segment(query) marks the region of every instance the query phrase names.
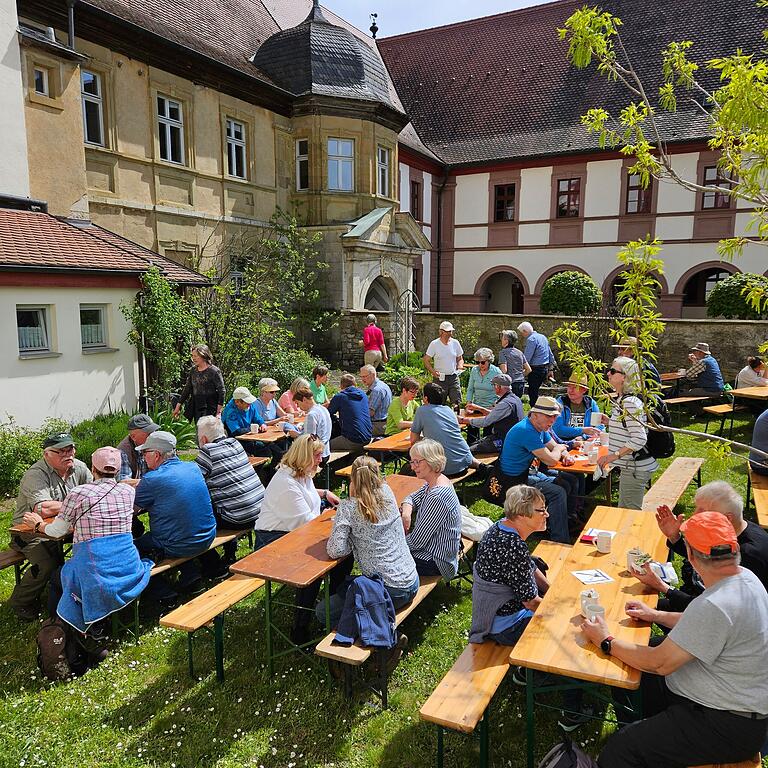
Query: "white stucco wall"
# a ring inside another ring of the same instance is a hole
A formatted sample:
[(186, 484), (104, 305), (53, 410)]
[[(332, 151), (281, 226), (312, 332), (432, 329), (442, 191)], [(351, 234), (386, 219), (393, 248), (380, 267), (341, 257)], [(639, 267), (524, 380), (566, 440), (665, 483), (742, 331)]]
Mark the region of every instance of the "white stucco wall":
[(619, 223), (618, 219), (598, 219), (585, 221), (583, 228), (583, 241), (586, 243), (597, 243), (616, 242), (618, 238)]
[(0, 0), (0, 82), (0, 135), (4, 144), (0, 153), (0, 194), (4, 194), (28, 197), (30, 193), (27, 157), (27, 148), (21, 68), (17, 29), (18, 23), (15, 0)]
[(518, 242), (520, 246), (541, 245), (547, 245), (549, 242), (549, 233), (550, 227), (549, 223), (538, 223), (536, 224), (521, 224), (518, 229)]
[[(0, 357), (4, 362), (0, 382), (0, 421), (7, 421), (11, 417), (21, 425), (37, 427), (48, 417), (58, 417), (78, 421), (105, 412), (122, 408), (131, 411), (136, 405), (138, 371), (135, 350), (126, 340), (129, 327), (119, 311), (120, 302), (130, 302), (136, 294), (133, 289), (85, 288), (4, 287), (0, 288)], [(16, 310), (17, 305), (48, 306), (48, 322), (49, 344), (57, 356), (21, 359), (19, 355)], [(79, 304), (105, 304), (108, 331), (107, 344), (118, 351), (84, 354), (81, 343)]]
[(404, 212), (410, 212), (410, 170), (409, 166), (403, 163), (399, 163), (400, 193), (400, 210)]
[(520, 221), (550, 219), (551, 184), (552, 166), (538, 168), (522, 169), (521, 173), (520, 190), (518, 206)]
[(432, 187), (433, 179), (432, 174), (425, 172), (423, 174), (423, 199), (422, 211), (423, 222), (431, 224), (432, 222)]
[[(661, 214), (671, 212), (684, 212), (693, 211), (695, 207), (695, 193), (687, 190), (672, 181), (659, 182), (657, 212)], [(681, 177), (696, 182), (699, 153), (684, 153), (672, 156), (671, 164), (676, 173)]]
[(694, 216), (685, 216), (669, 217), (659, 216), (656, 220), (656, 228), (655, 233), (656, 237), (662, 240), (683, 239), (689, 239), (693, 237), (694, 220)]
[(584, 216), (588, 217), (605, 216), (616, 216), (620, 214), (621, 179), (622, 159), (586, 163), (587, 171), (584, 207)]
[(486, 247), (488, 243), (488, 227), (463, 227), (455, 229), (454, 236), (454, 244), (456, 248), (477, 247)]
[(474, 174), (457, 176), (456, 180), (455, 201), (455, 224), (484, 224), (488, 222), (489, 200), (489, 173)]

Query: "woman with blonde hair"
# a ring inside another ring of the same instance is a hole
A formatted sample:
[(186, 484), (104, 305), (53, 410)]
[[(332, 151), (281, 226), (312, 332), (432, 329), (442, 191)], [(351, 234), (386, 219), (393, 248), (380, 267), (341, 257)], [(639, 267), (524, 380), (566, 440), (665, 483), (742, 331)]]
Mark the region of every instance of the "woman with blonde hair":
[[(339, 498), (330, 491), (315, 488), (313, 481), (322, 461), (324, 445), (321, 439), (313, 434), (304, 434), (295, 439), (282, 459), (266, 490), (260, 513), (255, 524), (256, 549), (267, 546), (289, 532), (321, 515), (321, 501), (330, 506), (338, 506)], [(310, 640), (309, 626), (314, 606), (322, 580), (296, 590), (296, 609), (291, 637), (293, 643), (300, 645)], [(333, 595), (351, 570), (353, 564), (350, 558), (339, 563), (330, 573), (330, 588)]]
[(173, 410), (173, 417), (177, 418), (184, 404), (191, 396), (191, 407), (184, 412), (195, 421), (203, 416), (208, 415), (220, 416), (225, 400), (225, 386), (220, 369), (212, 364), (212, 355), (207, 345), (201, 344), (191, 347), (191, 358), (194, 365), (189, 371), (185, 385)]
[(291, 383), (290, 387), (281, 395), (277, 402), (286, 414), (293, 414), (298, 417), (302, 412), (294, 401), (294, 396), (299, 389), (308, 389), (310, 385), (307, 379), (300, 377), (296, 377)]
[[(340, 501), (332, 531), (327, 543), (328, 557), (339, 558), (352, 553), (363, 575), (367, 576), (380, 575), (396, 610), (412, 600), (419, 588), (419, 580), (414, 561), (408, 546), (396, 501), (393, 492), (383, 480), (377, 463), (371, 456), (358, 456), (352, 466), (350, 481), (350, 498)], [(335, 625), (344, 607), (344, 599), (335, 593), (331, 598), (331, 622)], [(323, 621), (321, 612), (317, 611), (318, 620)]]

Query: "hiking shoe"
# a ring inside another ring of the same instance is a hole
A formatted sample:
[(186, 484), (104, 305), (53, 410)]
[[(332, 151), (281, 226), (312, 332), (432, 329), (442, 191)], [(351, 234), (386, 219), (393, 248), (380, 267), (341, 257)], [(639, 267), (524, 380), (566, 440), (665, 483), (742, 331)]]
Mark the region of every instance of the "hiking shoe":
[[(527, 687), (526, 674), (526, 669), (519, 666), (514, 666), (512, 674), (512, 682), (519, 687)], [(534, 670), (533, 675), (534, 686), (540, 686), (545, 685), (552, 681), (553, 676), (548, 673)]]
[[(398, 632), (395, 645), (389, 650), (384, 663), (386, 676), (389, 677), (398, 665), (402, 657), (404, 649), (408, 647), (408, 639), (406, 635)], [(377, 672), (382, 672), (377, 662), (376, 667)]]
[(567, 712), (561, 711), (558, 720), (558, 725), (564, 732), (569, 733), (593, 719), (594, 712), (590, 706), (583, 706), (580, 712)]

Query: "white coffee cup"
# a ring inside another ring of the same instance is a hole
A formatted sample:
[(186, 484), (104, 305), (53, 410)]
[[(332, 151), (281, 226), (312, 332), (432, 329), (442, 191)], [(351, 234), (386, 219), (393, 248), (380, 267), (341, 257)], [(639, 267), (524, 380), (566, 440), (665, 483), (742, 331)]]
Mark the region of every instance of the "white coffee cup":
[(250, 427), (250, 432), (253, 433), (258, 433), (259, 429), (259, 425), (257, 424), (251, 424)]
[(589, 426), (597, 428), (601, 425), (601, 412), (594, 412), (590, 411), (590, 412), (585, 413), (584, 425), (589, 427)]
[(599, 616), (604, 619), (605, 617), (605, 608), (598, 603), (595, 603), (587, 605), (586, 610), (586, 619), (589, 621), (593, 621), (595, 617)]
[(442, 372), (438, 372), (437, 376), (439, 381), (445, 381), (445, 377), (446, 375)]
[(581, 615), (585, 617), (587, 616), (587, 609), (589, 605), (599, 604), (599, 593), (594, 589), (588, 589), (580, 592), (580, 605)]
[(292, 413), (288, 413), (286, 417), (288, 422), (292, 424), (294, 423), (295, 419), (295, 415)]
[(595, 538), (595, 545), (599, 553), (611, 553), (612, 537), (610, 533), (606, 531), (600, 531)]

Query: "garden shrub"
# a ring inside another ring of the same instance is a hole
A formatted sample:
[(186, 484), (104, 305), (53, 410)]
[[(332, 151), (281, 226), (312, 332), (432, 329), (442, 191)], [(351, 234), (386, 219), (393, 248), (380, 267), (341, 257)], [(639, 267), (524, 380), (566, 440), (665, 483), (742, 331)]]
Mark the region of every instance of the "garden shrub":
[(426, 370), (423, 363), (422, 354), (417, 352), (394, 354), (378, 373), (379, 378), (389, 385), (399, 394), (399, 383), (402, 378), (410, 376), (416, 379), (422, 385), (431, 381), (431, 377)]
[(541, 290), (540, 307), (542, 314), (559, 314), (579, 316), (597, 313), (602, 303), (602, 292), (592, 278), (578, 271), (566, 271), (554, 275), (546, 280)]
[(752, 288), (758, 288), (762, 290), (764, 296), (768, 294), (768, 277), (753, 273), (736, 273), (717, 283), (711, 291), (707, 299), (707, 316), (712, 317), (721, 317), (729, 319), (741, 319), (752, 320), (767, 319), (768, 311), (758, 312), (749, 301), (747, 294)]

